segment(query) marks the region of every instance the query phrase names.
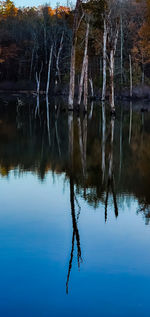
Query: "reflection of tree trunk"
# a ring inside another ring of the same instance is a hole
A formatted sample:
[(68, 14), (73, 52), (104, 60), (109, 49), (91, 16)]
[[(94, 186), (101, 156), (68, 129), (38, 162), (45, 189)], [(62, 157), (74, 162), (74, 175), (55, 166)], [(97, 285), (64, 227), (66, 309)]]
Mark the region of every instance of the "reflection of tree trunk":
[(83, 176), (85, 176), (84, 163), (84, 157), (83, 144), (82, 135), (81, 120), (79, 116), (77, 120), (78, 124), (78, 128), (79, 140), (80, 153), (81, 157), (82, 168), (83, 172)]
[(41, 161), (43, 157), (44, 143), (45, 129), (45, 121), (44, 124), (43, 132), (42, 136), (42, 140), (41, 153)]
[(40, 87), (41, 75), (43, 67), (43, 63), (41, 63), (41, 67), (38, 75), (36, 71), (36, 75), (37, 89), (37, 93), (38, 95), (40, 91)]
[(67, 277), (66, 286), (66, 292), (68, 295), (68, 288), (70, 275), (72, 267), (73, 256), (74, 250), (74, 245), (75, 237), (75, 233), (73, 230), (72, 241), (72, 245), (70, 257), (69, 265)]
[(72, 171), (73, 165), (73, 139), (74, 135), (73, 130), (73, 115), (74, 114), (70, 113), (68, 115), (68, 130), (69, 142), (68, 146), (69, 152), (69, 160), (70, 168)]
[(114, 133), (114, 119), (112, 116), (111, 121), (111, 144), (110, 151), (109, 164), (109, 168), (108, 175), (109, 179), (112, 179), (113, 169), (113, 149)]
[(66, 293), (68, 293), (68, 287), (69, 281), (72, 265), (74, 249), (74, 244), (76, 238), (77, 247), (77, 251), (78, 267), (80, 266), (80, 261), (82, 260), (81, 255), (80, 238), (80, 237), (77, 225), (77, 221), (75, 213), (75, 202), (74, 187), (74, 183), (72, 175), (70, 177), (70, 201), (71, 207), (72, 225), (73, 229), (72, 240), (72, 247), (70, 257), (68, 272), (67, 276), (66, 289)]
[(105, 148), (106, 132), (106, 122), (105, 109), (105, 105), (102, 101), (102, 183), (104, 182), (105, 172)]
[(132, 101), (130, 101), (130, 118), (129, 131), (129, 145), (131, 141), (132, 129), (132, 118), (133, 112), (132, 105)]
[(89, 120), (93, 119), (92, 118), (93, 112), (93, 106), (94, 104), (92, 100), (91, 105), (91, 107), (89, 115)]
[(49, 145), (51, 145), (50, 131), (50, 127), (49, 112), (49, 107), (48, 94), (46, 97), (46, 101), (47, 115), (47, 127), (48, 137)]
[(113, 151), (114, 133), (114, 119), (112, 116), (111, 121), (111, 142), (110, 147), (109, 164), (108, 177), (106, 193), (105, 208), (105, 221), (107, 221), (107, 210), (108, 202), (109, 190), (111, 189), (113, 197), (114, 207), (115, 216), (118, 217), (118, 211), (116, 195), (115, 190), (115, 185), (113, 169)]
[(61, 157), (60, 143), (58, 131), (57, 120), (55, 120), (55, 125), (56, 137), (58, 148), (59, 156)]
[(86, 114), (83, 120), (83, 151), (84, 167), (84, 173), (86, 177), (86, 160), (87, 144), (87, 116)]
[(87, 138), (87, 115), (85, 115), (83, 122), (83, 134), (82, 132), (81, 121), (79, 117), (78, 120), (78, 127), (79, 139), (79, 143), (81, 158), (82, 167), (83, 173), (84, 178), (86, 174), (86, 154)]
[(71, 210), (72, 220), (73, 230), (75, 233), (76, 240), (77, 244), (77, 251), (78, 265), (80, 265), (81, 254), (80, 241), (79, 230), (78, 232), (77, 222), (75, 214), (75, 210), (74, 195), (74, 184), (73, 177), (70, 177), (70, 196)]
[(35, 111), (35, 119), (38, 111), (38, 116), (39, 114), (39, 109), (40, 111), (39, 107), (40, 109), (39, 102), (39, 94), (37, 94), (37, 101)]
[(120, 180), (122, 166), (122, 127), (123, 113), (123, 106), (121, 106), (121, 110), (120, 125), (120, 156), (119, 171), (119, 182)]
[(78, 266), (80, 266), (80, 261), (82, 260), (81, 256), (80, 237), (77, 224), (79, 217), (79, 213), (76, 218), (75, 209), (75, 197), (74, 188), (73, 169), (73, 125), (73, 115), (71, 114), (69, 114), (68, 122), (69, 132), (69, 152), (70, 172), (70, 202), (71, 208), (72, 226), (73, 230), (72, 239), (72, 246), (70, 256), (68, 271), (66, 285), (66, 293), (68, 293), (68, 287), (69, 281), (72, 265), (74, 249), (75, 238), (76, 239), (77, 247), (77, 252)]
[(116, 196), (115, 187), (114, 175), (112, 175), (111, 184), (112, 191), (114, 204), (114, 208), (116, 219), (118, 216), (118, 209)]
[(94, 93), (93, 84), (92, 78), (89, 78), (89, 80), (91, 91), (91, 97), (93, 98), (94, 97)]
[(110, 102), (111, 108), (111, 112), (113, 113), (115, 111), (114, 96), (114, 50), (112, 49), (110, 53), (110, 76), (111, 92)]

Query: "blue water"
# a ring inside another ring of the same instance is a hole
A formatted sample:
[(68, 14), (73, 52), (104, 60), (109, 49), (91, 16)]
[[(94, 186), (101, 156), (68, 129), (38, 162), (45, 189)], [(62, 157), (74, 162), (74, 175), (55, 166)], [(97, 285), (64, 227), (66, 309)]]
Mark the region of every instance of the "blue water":
[(1, 283), (0, 300), (0, 316), (86, 316), (149, 316), (150, 266), (150, 254), (149, 250), (150, 232), (150, 227), (146, 226), (141, 215), (137, 215), (138, 201), (132, 196), (125, 196), (120, 203), (120, 214), (116, 221), (110, 202), (108, 210), (108, 222), (104, 222), (104, 205), (102, 204), (94, 211), (82, 198), (78, 197), (81, 210), (78, 226), (82, 253), (82, 261), (79, 271), (77, 263), (77, 251), (75, 246), (73, 263), (69, 283), (68, 296), (66, 292), (66, 280), (71, 247), (72, 233), (72, 226), (69, 195), (69, 185), (64, 175), (53, 175), (49, 171), (43, 184), (38, 177), (29, 172), (21, 175), (16, 175), (11, 171), (8, 178), (0, 178), (0, 204), (1, 208), (0, 217), (0, 279)]
[[(103, 139), (102, 132), (102, 119), (100, 106), (94, 108), (92, 119), (87, 117), (79, 119), (74, 117), (72, 127), (68, 128), (68, 114), (57, 115), (50, 111), (49, 122), (43, 109), (39, 117), (35, 118), (33, 105), (17, 110), (14, 103), (0, 108), (0, 317), (54, 317), (61, 316), (70, 317), (74, 316), (99, 317), (149, 317), (150, 269), (150, 169), (149, 165), (150, 159), (150, 117), (149, 113), (143, 115), (137, 110), (131, 114), (131, 107), (117, 110), (117, 118), (110, 123), (110, 116), (107, 117), (106, 128), (107, 137)], [(114, 126), (114, 133), (113, 144), (110, 136)], [(105, 156), (105, 165), (101, 163)], [(109, 183), (110, 169), (112, 174)]]

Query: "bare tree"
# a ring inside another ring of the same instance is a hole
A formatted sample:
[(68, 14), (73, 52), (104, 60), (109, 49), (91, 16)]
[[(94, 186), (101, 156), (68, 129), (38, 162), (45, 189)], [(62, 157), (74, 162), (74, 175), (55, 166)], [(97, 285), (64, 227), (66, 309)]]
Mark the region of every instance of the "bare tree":
[(106, 78), (107, 62), (107, 40), (108, 32), (106, 23), (106, 19), (104, 17), (104, 25), (103, 40), (103, 80), (102, 95), (102, 101), (106, 100), (105, 99), (106, 93)]
[(53, 50), (53, 46), (52, 44), (50, 51), (49, 59), (48, 68), (47, 84), (46, 89), (46, 94), (47, 96), (49, 92), (50, 78), (51, 68), (52, 56)]
[(118, 38), (119, 30), (119, 25), (118, 20), (115, 24), (115, 26), (114, 28), (111, 22), (109, 26), (108, 40), (110, 48), (109, 61), (109, 66), (110, 80), (111, 90), (110, 99), (111, 113), (114, 113), (115, 111), (114, 94), (114, 68), (115, 64), (114, 61), (116, 50)]
[(133, 91), (133, 87), (132, 74), (132, 62), (131, 55), (129, 55), (129, 59), (130, 73), (130, 98), (132, 98)]
[(82, 96), (83, 88), (84, 78), (86, 82), (87, 80), (87, 70), (88, 66), (87, 68), (88, 60), (87, 55), (88, 45), (89, 29), (89, 21), (87, 24), (85, 39), (85, 43), (84, 54), (83, 60), (81, 73), (79, 87), (78, 101), (78, 105), (80, 105)]
[(75, 55), (76, 51), (77, 35), (77, 32), (81, 22), (84, 15), (83, 13), (80, 19), (80, 14), (79, 9), (81, 5), (81, 0), (77, 0), (76, 5), (74, 17), (73, 30), (72, 44), (71, 53), (70, 71), (70, 75), (69, 90), (69, 97), (68, 99), (69, 109), (73, 110), (74, 97), (75, 87), (75, 71), (76, 59)]
[(84, 102), (83, 100), (85, 111), (87, 112), (88, 95), (88, 56), (87, 54), (86, 59), (85, 71), (84, 80)]
[(60, 71), (59, 65), (60, 57), (60, 56), (63, 46), (64, 34), (64, 30), (62, 33), (59, 47), (56, 59), (56, 79), (55, 83), (57, 86), (57, 77), (60, 83), (61, 80)]

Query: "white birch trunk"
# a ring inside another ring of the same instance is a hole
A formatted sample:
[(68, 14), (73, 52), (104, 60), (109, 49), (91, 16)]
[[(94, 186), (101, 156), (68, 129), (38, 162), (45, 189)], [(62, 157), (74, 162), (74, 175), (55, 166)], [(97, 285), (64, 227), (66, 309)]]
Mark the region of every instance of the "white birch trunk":
[(49, 58), (48, 71), (47, 84), (46, 91), (46, 95), (48, 95), (49, 91), (50, 78), (51, 66), (52, 57), (53, 49), (53, 44), (51, 47)]
[(47, 66), (47, 39), (46, 32), (46, 28), (44, 25), (44, 39), (45, 53), (45, 60)]
[(87, 61), (87, 56), (88, 44), (89, 28), (89, 23), (87, 23), (86, 33), (85, 40), (85, 45), (84, 54), (82, 66), (80, 81), (79, 88), (78, 101), (78, 105), (82, 104), (81, 103), (82, 94), (83, 90), (83, 84), (84, 80), (85, 72)]
[(77, 39), (75, 39), (75, 41), (73, 45), (72, 44), (71, 54), (71, 58), (70, 73), (70, 77), (69, 92), (69, 100), (68, 98), (69, 108), (72, 109), (73, 109), (74, 96), (75, 86), (75, 51)]
[(76, 60), (75, 56), (77, 39), (77, 32), (81, 22), (84, 15), (83, 13), (79, 21), (78, 19), (79, 15), (79, 9), (81, 2), (81, 0), (77, 0), (76, 5), (74, 17), (73, 34), (72, 46), (71, 51), (71, 55), (70, 70), (70, 74), (69, 91), (69, 97), (68, 99), (69, 109), (73, 110), (74, 97), (75, 87), (75, 64)]
[(129, 59), (130, 71), (130, 98), (132, 98), (133, 92), (133, 87), (132, 74), (132, 62), (131, 55), (129, 55)]
[(120, 47), (121, 45), (120, 53), (121, 57), (120, 61), (121, 75), (121, 86), (123, 83), (123, 28), (122, 19), (122, 15), (121, 13), (120, 20), (120, 31), (121, 35), (119, 36), (121, 36), (120, 41)]
[(103, 102), (105, 100), (106, 92), (106, 76), (107, 60), (107, 53), (106, 49), (107, 43), (107, 30), (106, 21), (104, 18), (104, 26), (103, 41), (103, 81), (102, 94), (102, 98)]
[(63, 46), (64, 32), (63, 30), (60, 42), (60, 44), (56, 60), (56, 78), (58, 75), (59, 83), (61, 81), (60, 74), (59, 64), (60, 56)]
[(116, 25), (115, 35), (113, 41), (113, 42), (112, 44), (110, 39), (110, 43), (111, 45), (110, 56), (110, 62), (109, 60), (110, 66), (109, 65), (110, 76), (111, 92), (110, 102), (111, 110), (112, 115), (115, 111), (115, 107), (114, 98), (115, 97), (114, 92), (114, 60), (117, 44), (119, 31), (119, 27), (117, 26)]
[(88, 94), (88, 56), (87, 54), (86, 59), (85, 71), (84, 80), (84, 103), (85, 111), (87, 111)]

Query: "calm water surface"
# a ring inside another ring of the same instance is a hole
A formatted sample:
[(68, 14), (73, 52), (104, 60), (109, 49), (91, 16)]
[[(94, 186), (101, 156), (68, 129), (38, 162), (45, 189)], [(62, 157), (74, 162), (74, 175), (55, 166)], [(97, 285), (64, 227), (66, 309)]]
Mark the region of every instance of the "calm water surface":
[(150, 134), (150, 114), (141, 112), (136, 104), (118, 105), (116, 119), (110, 120), (108, 109), (97, 103), (93, 108), (89, 105), (88, 116), (69, 115), (64, 111), (66, 107), (50, 101), (47, 109), (45, 100), (40, 103), (40, 109), (36, 108), (36, 100), (18, 100), (14, 97), (12, 101), (1, 100), (0, 111), (0, 283), (0, 316), (11, 317), (83, 316), (122, 317), (138, 316), (145, 317), (149, 316), (150, 270)]

